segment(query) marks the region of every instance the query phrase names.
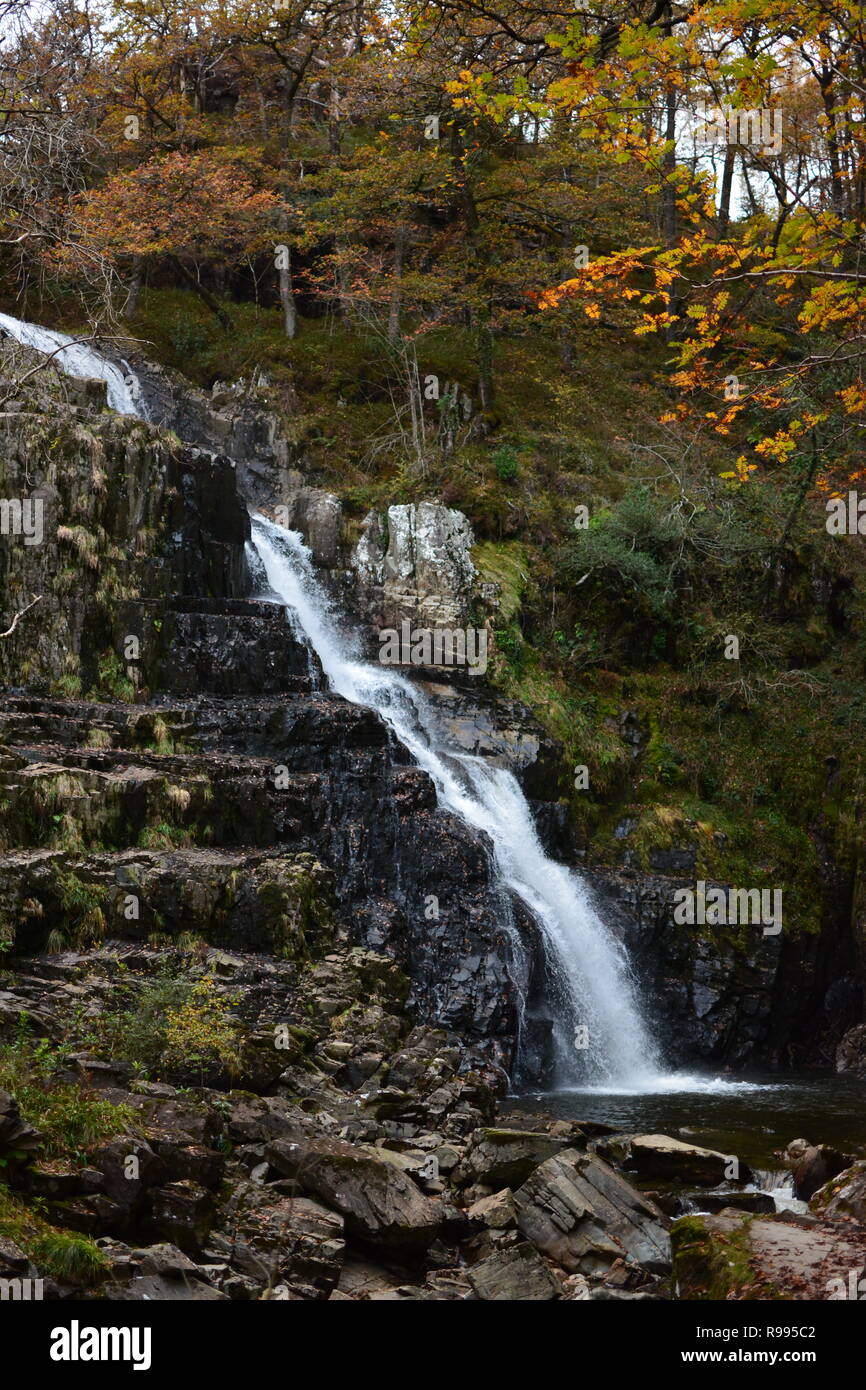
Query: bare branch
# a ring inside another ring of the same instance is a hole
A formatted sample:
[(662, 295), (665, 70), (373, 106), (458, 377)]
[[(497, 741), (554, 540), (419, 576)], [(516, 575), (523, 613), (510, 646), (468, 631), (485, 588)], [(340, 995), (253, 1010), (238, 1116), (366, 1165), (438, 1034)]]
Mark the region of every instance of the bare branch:
[(39, 595), (34, 597), (30, 603), (16, 613), (9, 628), (0, 634), (0, 640), (10, 637), (14, 632), (21, 618), (41, 601), (43, 596)]

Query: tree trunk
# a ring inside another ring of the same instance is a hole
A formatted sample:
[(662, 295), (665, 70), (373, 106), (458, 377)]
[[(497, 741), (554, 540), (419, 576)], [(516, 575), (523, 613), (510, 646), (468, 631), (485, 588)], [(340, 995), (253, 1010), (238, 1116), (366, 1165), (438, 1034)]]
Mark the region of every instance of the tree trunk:
[(407, 230), (405, 224), (401, 223), (397, 228), (394, 240), (394, 281), (389, 303), (388, 336), (389, 343), (394, 344), (398, 341), (400, 329), (400, 317), (402, 297), (402, 280), (404, 257), (407, 239)]
[(820, 88), (827, 125), (826, 141), (830, 168), (831, 196), (835, 211), (841, 216), (845, 214), (845, 203), (840, 164), (839, 142), (834, 108), (835, 102), (832, 70), (824, 68), (820, 75)]
[(215, 316), (226, 333), (232, 332), (234, 326), (231, 319), (223, 307), (215, 297), (184, 264), (178, 256), (172, 256), (171, 260), (184, 279), (202, 300)]
[(127, 296), (124, 308), (124, 316), (128, 318), (134, 317), (138, 309), (140, 294), (143, 282), (144, 266), (144, 258), (140, 255), (134, 255), (132, 263), (132, 267)]
[(288, 340), (294, 340), (297, 330), (297, 310), (294, 295), (292, 275), (291, 248), (288, 241), (289, 221), (287, 212), (283, 209), (280, 214), (279, 220), (280, 230), (284, 237), (285, 256), (280, 258), (278, 272), (279, 294), (283, 312), (285, 334)]
[(725, 152), (724, 163), (721, 187), (719, 213), (719, 222), (720, 230), (723, 234), (728, 230), (730, 219), (730, 211), (736, 155), (736, 147), (732, 144), (727, 144)]
[(463, 156), (463, 144), (459, 121), (455, 118), (452, 123), (451, 155), (458, 181), (466, 225), (467, 241), (477, 268), (477, 279), (482, 288), (482, 301), (479, 310), (470, 303), (469, 312), (477, 347), (479, 401), (483, 412), (492, 410), (494, 398), (492, 306), (484, 297), (489, 268), (489, 253), (482, 236), (477, 207)]

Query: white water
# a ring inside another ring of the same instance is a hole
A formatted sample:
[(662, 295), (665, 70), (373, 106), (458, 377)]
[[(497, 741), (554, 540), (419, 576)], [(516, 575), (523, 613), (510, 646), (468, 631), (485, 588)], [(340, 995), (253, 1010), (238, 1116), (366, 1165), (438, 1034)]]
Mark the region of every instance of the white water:
[[(598, 916), (579, 877), (547, 856), (538, 839), (528, 805), (513, 774), (482, 759), (448, 749), (432, 707), (417, 687), (394, 672), (359, 660), (336, 620), (301, 536), (254, 516), (251, 558), (261, 567), (272, 597), (289, 607), (292, 626), (316, 654), (331, 688), (350, 702), (375, 709), (434, 782), (441, 805), (489, 836), (502, 882), (524, 902), (545, 935), (553, 974), (559, 1088), (622, 1094), (750, 1089), (748, 1085), (704, 1077), (662, 1073), (657, 1051), (642, 1019), (626, 954)], [(67, 375), (106, 381), (108, 405), (122, 414), (146, 418), (137, 377), (124, 373), (95, 349), (64, 334), (0, 313), (0, 328), (22, 344), (48, 354)], [(587, 1029), (589, 1046), (578, 1049), (573, 1040), (579, 1026)]]
[(144, 417), (136, 378), (130, 373), (125, 376), (121, 369), (109, 361), (92, 347), (58, 331), (52, 330), (0, 313), (0, 329), (25, 346), (47, 354), (54, 354), (50, 361), (66, 374), (76, 378), (101, 380), (106, 382), (108, 405), (120, 414)]
[[(290, 532), (259, 516), (252, 519), (253, 547), (263, 567), (270, 592), (293, 610), (321, 664), (332, 690), (353, 703), (375, 709), (434, 782), (441, 805), (490, 837), (498, 870), (506, 886), (523, 901), (544, 933), (558, 995), (557, 1085), (593, 1083), (608, 1091), (612, 1086), (643, 1091), (664, 1086), (656, 1050), (641, 1016), (625, 952), (598, 916), (579, 877), (544, 853), (534, 827), (531, 811), (513, 774), (480, 758), (450, 749), (441, 733), (434, 709), (416, 686), (392, 670), (359, 660), (338, 624), (299, 533)], [(588, 1047), (575, 1047), (575, 1033), (583, 1025), (588, 1031)]]

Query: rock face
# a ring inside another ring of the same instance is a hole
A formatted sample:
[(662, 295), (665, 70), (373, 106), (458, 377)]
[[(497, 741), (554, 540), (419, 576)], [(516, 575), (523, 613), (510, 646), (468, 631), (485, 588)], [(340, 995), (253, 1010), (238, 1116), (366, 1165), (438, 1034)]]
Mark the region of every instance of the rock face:
[(343, 522), (341, 501), (335, 495), (318, 488), (298, 486), (285, 504), (285, 517), (280, 516), (280, 524), (302, 533), (316, 564), (324, 570), (334, 571), (342, 564), (342, 534)]
[(363, 523), (361, 536), (350, 559), (356, 573), (359, 606), (375, 628), (398, 628), (405, 618), (416, 628), (456, 628), (468, 626), (477, 573), (471, 559), (472, 531), (464, 514), (432, 502), (389, 507), (386, 518), (371, 512)]
[(662, 1212), (598, 1157), (567, 1150), (539, 1165), (515, 1195), (519, 1230), (530, 1242), (569, 1272), (598, 1274), (619, 1259), (661, 1274), (670, 1266), (670, 1248)]
[(39, 1149), (42, 1137), (32, 1126), (22, 1119), (19, 1107), (14, 1097), (6, 1091), (0, 1090), (0, 1158), (7, 1173), (23, 1162)]
[(60, 421), (55, 415), (23, 413), (0, 418), (0, 496), (33, 499), (42, 505), (42, 542), (29, 546), (21, 535), (4, 547), (3, 612), (20, 609), (35, 595), (42, 596), (37, 614), (0, 644), (0, 680), (7, 686), (46, 690), (51, 686), (68, 695), (99, 684), (113, 693), (123, 679), (130, 681), (122, 654), (130, 649), (126, 638), (143, 638), (122, 611), (125, 597), (160, 599), (173, 604), (184, 597), (229, 599), (249, 592), (249, 578), (243, 545), (250, 534), (248, 516), (237, 493), (234, 463), (150, 435), (140, 422), (110, 415)]
[(859, 1024), (845, 1033), (838, 1045), (835, 1058), (836, 1071), (866, 1080), (866, 1024)]
[(267, 382), (260, 377), (233, 383), (216, 383), (210, 392), (201, 391), (170, 370), (135, 355), (128, 360), (140, 384), (141, 399), (148, 421), (157, 429), (168, 430), (199, 449), (238, 460), (241, 491), (257, 507), (289, 502), (303, 484), (299, 468), (303, 466), (301, 456), (288, 440), (277, 415), (266, 405)]
[[(837, 953), (846, 933), (829, 911), (823, 935), (795, 936), (786, 932), (763, 935), (760, 925), (744, 928), (751, 936), (744, 940), (729, 930), (678, 924), (673, 917), (675, 890), (694, 885), (665, 857), (666, 874), (591, 869), (586, 875), (602, 912), (625, 942), (641, 982), (643, 1007), (663, 1039), (668, 1063), (675, 1068), (699, 1060), (738, 1068), (748, 1064), (789, 1066), (796, 1058), (826, 1063), (852, 1009), (859, 1016), (861, 991), (853, 981), (850, 1000)], [(853, 1030), (844, 1057), (857, 1046)]]

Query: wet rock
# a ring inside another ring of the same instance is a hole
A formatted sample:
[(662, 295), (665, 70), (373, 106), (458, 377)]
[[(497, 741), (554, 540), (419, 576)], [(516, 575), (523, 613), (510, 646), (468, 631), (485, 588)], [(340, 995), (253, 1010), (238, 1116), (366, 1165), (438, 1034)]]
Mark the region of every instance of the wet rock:
[(519, 1230), (530, 1242), (571, 1273), (600, 1274), (620, 1258), (654, 1272), (665, 1272), (670, 1266), (670, 1247), (662, 1212), (597, 1156), (568, 1150), (542, 1163), (515, 1194)]
[(678, 1194), (667, 1194), (667, 1201), (659, 1197), (655, 1198), (659, 1206), (669, 1215), (678, 1216), (693, 1212), (714, 1214), (723, 1210), (728, 1209), (759, 1214), (771, 1214), (775, 1212), (775, 1202), (770, 1192), (709, 1192), (696, 1189)]
[(735, 944), (725, 932), (674, 922), (675, 890), (694, 886), (694, 880), (684, 880), (666, 858), (673, 876), (643, 873), (634, 868), (618, 872), (610, 870), (588, 871), (586, 876), (606, 920), (617, 925), (642, 983), (642, 1003), (647, 1017), (656, 1019), (663, 1029), (670, 1062), (687, 1065), (701, 1058), (715, 1064), (721, 1059), (737, 1067), (778, 1047), (778, 1018), (773, 1014), (779, 993), (785, 947), (784, 934), (762, 936), (761, 926), (752, 927), (759, 950)]
[(301, 532), (317, 565), (327, 570), (335, 570), (341, 564), (342, 516), (342, 504), (336, 495), (319, 489), (302, 487), (286, 502), (286, 518), (279, 521), (289, 529)]

